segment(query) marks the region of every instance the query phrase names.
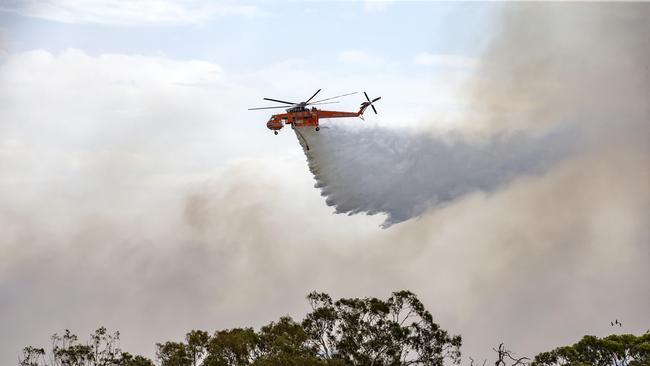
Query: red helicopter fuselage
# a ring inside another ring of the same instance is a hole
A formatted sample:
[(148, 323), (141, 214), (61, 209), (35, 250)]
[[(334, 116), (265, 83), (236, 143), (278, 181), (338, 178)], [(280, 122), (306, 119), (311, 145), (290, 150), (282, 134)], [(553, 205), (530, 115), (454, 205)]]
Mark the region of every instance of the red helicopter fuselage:
[(367, 102), (363, 102), (358, 112), (332, 111), (318, 109), (314, 107), (310, 108), (294, 108), (290, 109), (285, 113), (272, 115), (266, 124), (269, 129), (274, 131), (278, 131), (286, 125), (291, 125), (292, 128), (310, 126), (319, 130), (319, 119), (324, 118), (362, 117), (364, 110), (371, 104)]
[(322, 89), (318, 89), (310, 98), (303, 102), (299, 103), (269, 98), (262, 98), (265, 100), (289, 105), (287, 106), (276, 106), (249, 108), (249, 110), (263, 110), (270, 109), (285, 108), (286, 113), (276, 114), (272, 115), (267, 122), (267, 128), (273, 131), (276, 135), (284, 126), (289, 125), (293, 128), (310, 126), (315, 128), (317, 132), (319, 129), (319, 120), (322, 118), (329, 118), (362, 117), (366, 108), (371, 107), (376, 115), (377, 111), (373, 103), (381, 99), (381, 96), (371, 100), (365, 91), (364, 95), (367, 100), (361, 103), (360, 109), (356, 112), (336, 111), (321, 110), (313, 106), (316, 105), (339, 103), (331, 100), (358, 93), (356, 92), (348, 93), (311, 102), (314, 98)]

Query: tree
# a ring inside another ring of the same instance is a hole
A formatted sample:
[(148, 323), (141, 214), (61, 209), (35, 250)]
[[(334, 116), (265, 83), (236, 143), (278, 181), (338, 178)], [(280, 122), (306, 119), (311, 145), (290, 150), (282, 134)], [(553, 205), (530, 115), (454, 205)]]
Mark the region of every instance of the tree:
[[(389, 366), (408, 365), (441, 366), (446, 359), (459, 363), (461, 336), (451, 336), (436, 323), (415, 294), (407, 291), (394, 292), (386, 301), (375, 298), (344, 298), (334, 302), (328, 294), (312, 292), (307, 298), (313, 310), (300, 323), (287, 316), (262, 327), (257, 332), (252, 328), (238, 328), (216, 331), (211, 337), (207, 332), (199, 330), (190, 331), (181, 342), (156, 343), (156, 355), (161, 366), (269, 366), (273, 365), (298, 366), (331, 366), (354, 365)], [(20, 366), (153, 366), (151, 360), (123, 352), (118, 346), (119, 332), (110, 333), (101, 326), (86, 344), (79, 343), (77, 336), (67, 330), (62, 336), (54, 334), (51, 363), (47, 364), (44, 349), (31, 347), (24, 348)]]
[(635, 336), (630, 334), (612, 335), (603, 338), (599, 338), (594, 336), (585, 336), (576, 344), (569, 346), (560, 347), (548, 352), (541, 353), (536, 356), (532, 364), (534, 366), (582, 366), (586, 365), (601, 366), (633, 366), (650, 365), (650, 333), (646, 333), (640, 336)]
[(169, 342), (157, 345), (157, 354), (162, 366), (213, 366), (328, 365), (369, 365), (382, 366), (413, 365), (441, 366), (446, 358), (457, 364), (460, 359), (461, 336), (451, 336), (434, 322), (431, 315), (413, 293), (406, 291), (394, 292), (386, 301), (374, 298), (352, 299), (341, 299), (335, 302), (327, 294), (313, 292), (307, 297), (313, 310), (300, 323), (287, 316), (262, 327), (258, 332), (251, 328), (239, 328), (217, 331), (211, 338), (203, 331), (193, 331), (187, 334), (185, 343)]
[(145, 357), (132, 355), (122, 351), (119, 347), (119, 332), (109, 333), (104, 327), (100, 327), (92, 334), (89, 342), (85, 344), (79, 343), (78, 337), (67, 329), (62, 335), (54, 334), (52, 338), (52, 351), (46, 359), (46, 349), (29, 346), (23, 349), (23, 355), (19, 360), (19, 366), (153, 366), (153, 362)]
[(320, 359), (307, 334), (301, 324), (295, 322), (292, 318), (286, 316), (281, 318), (277, 323), (272, 322), (268, 325), (261, 328), (259, 334), (260, 355), (253, 364), (258, 366), (267, 365), (285, 365), (289, 366), (326, 365), (326, 361)]
[(347, 364), (380, 365), (416, 365), (441, 366), (447, 357), (454, 363), (460, 363), (461, 336), (451, 336), (432, 320), (433, 318), (414, 293), (407, 291), (394, 292), (386, 301), (375, 298), (353, 299), (341, 299), (335, 302), (326, 294), (313, 292), (308, 296), (313, 312), (308, 314), (302, 324), (321, 357), (341, 360)]
[(530, 363), (530, 359), (527, 357), (516, 357), (513, 352), (505, 348), (504, 344), (500, 342), (498, 349), (492, 349), (497, 353), (498, 357), (497, 361), (495, 362), (495, 366), (507, 366), (507, 362), (511, 362), (511, 366), (525, 366)]
[(19, 366), (35, 366), (44, 365), (45, 350), (42, 348), (37, 348), (30, 346), (23, 348), (23, 354), (22, 358), (19, 358)]
[(209, 341), (209, 336), (207, 332), (203, 331), (194, 330), (186, 334), (187, 349), (193, 366), (197, 366), (200, 362), (206, 351), (207, 346)]
[(218, 331), (210, 338), (207, 348), (207, 355), (202, 365), (205, 366), (234, 366), (249, 365), (257, 359), (259, 355), (259, 335), (251, 328), (234, 328), (236, 329)]
[(154, 366), (154, 363), (149, 359), (139, 355), (133, 356), (125, 351), (121, 356), (121, 360), (116, 365), (123, 366)]
[(161, 363), (161, 366), (192, 366), (193, 362), (193, 357), (189, 346), (181, 342), (173, 342), (169, 341), (162, 344), (158, 343), (156, 344), (157, 350), (156, 354)]
[(324, 293), (311, 292), (307, 297), (312, 309), (311, 313), (307, 314), (302, 323), (304, 329), (309, 338), (308, 342), (317, 352), (319, 356), (325, 359), (332, 359), (336, 352), (336, 346), (338, 339), (335, 329), (338, 322), (338, 314), (336, 309), (330, 296)]
[(216, 332), (209, 342), (207, 348), (207, 355), (202, 366), (233, 366), (254, 365), (258, 366), (277, 365), (297, 366), (322, 365), (327, 364), (318, 358), (316, 351), (307, 343), (308, 337), (301, 326), (289, 317), (283, 317), (277, 322), (273, 322), (261, 328), (259, 332), (255, 332), (252, 328), (239, 328)]

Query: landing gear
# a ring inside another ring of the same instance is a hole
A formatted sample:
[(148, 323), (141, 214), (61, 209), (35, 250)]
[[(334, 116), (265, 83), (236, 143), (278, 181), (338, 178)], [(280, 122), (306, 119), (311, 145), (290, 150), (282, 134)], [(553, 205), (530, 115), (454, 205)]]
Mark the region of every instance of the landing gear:
[(318, 131), (320, 130), (320, 127), (316, 127), (315, 130)]
[(275, 133), (273, 134), (278, 135), (278, 131), (277, 130), (273, 132)]

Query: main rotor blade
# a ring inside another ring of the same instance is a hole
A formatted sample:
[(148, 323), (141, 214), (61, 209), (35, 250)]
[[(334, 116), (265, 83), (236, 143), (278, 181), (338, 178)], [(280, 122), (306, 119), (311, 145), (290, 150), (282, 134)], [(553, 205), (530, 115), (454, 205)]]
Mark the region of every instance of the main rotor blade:
[(267, 98), (262, 98), (265, 100), (277, 102), (281, 103), (290, 104), (290, 105), (299, 104), (297, 103), (289, 102), (275, 99)]
[(311, 101), (321, 90), (322, 89), (318, 89), (306, 102), (305, 100), (305, 103), (309, 103), (309, 101)]
[(308, 105), (317, 105), (330, 104), (341, 103), (338, 101), (331, 101), (329, 102), (325, 102), (311, 103)]
[(278, 108), (287, 109), (291, 107), (283, 106), (275, 106), (273, 107), (266, 107), (250, 108), (247, 110), (253, 110), (270, 109), (280, 109)]
[(331, 97), (316, 101), (310, 104), (316, 103), (333, 99), (345, 96), (356, 94), (358, 92), (352, 92), (350, 93), (344, 94), (332, 97)]

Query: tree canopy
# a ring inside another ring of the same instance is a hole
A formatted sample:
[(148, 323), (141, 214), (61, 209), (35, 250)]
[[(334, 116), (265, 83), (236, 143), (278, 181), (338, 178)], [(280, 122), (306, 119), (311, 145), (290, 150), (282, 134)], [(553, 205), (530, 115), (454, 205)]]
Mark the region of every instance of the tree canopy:
[[(168, 342), (157, 345), (157, 354), (162, 366), (281, 365), (416, 365), (441, 366), (446, 358), (457, 364), (460, 359), (461, 336), (451, 336), (433, 321), (433, 317), (413, 293), (406, 291), (394, 292), (387, 300), (368, 298), (341, 299), (334, 302), (328, 294), (313, 292), (307, 296), (312, 310), (300, 324), (289, 317), (284, 317), (263, 327), (257, 332), (250, 328), (240, 328), (218, 331), (210, 338), (205, 334), (198, 338), (200, 332), (188, 333), (185, 343)], [(193, 337), (201, 340), (192, 343)]]
[(611, 335), (603, 338), (599, 338), (594, 336), (585, 336), (577, 343), (570, 346), (565, 346), (557, 348), (551, 351), (538, 354), (531, 365), (536, 366), (583, 366), (587, 365), (600, 366), (646, 366), (650, 365), (650, 333), (646, 333), (640, 336), (636, 336), (631, 334)]
[(119, 332), (109, 333), (106, 328), (100, 327), (90, 337), (90, 341), (85, 344), (80, 343), (76, 335), (67, 330), (62, 335), (54, 334), (52, 338), (52, 351), (47, 355), (44, 348), (28, 347), (23, 348), (23, 356), (19, 360), (19, 366), (134, 366), (154, 366), (153, 361), (141, 356), (134, 356), (119, 349)]
[[(408, 291), (394, 292), (387, 300), (372, 298), (345, 298), (334, 302), (328, 294), (313, 292), (307, 296), (311, 309), (302, 322), (298, 322), (287, 316), (260, 328), (258, 332), (251, 328), (237, 328), (217, 331), (211, 335), (201, 329), (188, 332), (183, 342), (170, 341), (156, 344), (156, 357), (161, 366), (209, 366), (332, 365), (371, 365), (382, 366), (413, 365), (442, 366), (445, 359), (455, 364), (460, 362), (461, 336), (451, 336), (437, 324), (416, 295)], [(53, 336), (54, 346), (49, 358), (45, 357), (45, 350), (41, 348), (25, 347), (19, 366), (138, 366), (153, 365), (152, 361), (140, 356), (133, 356), (118, 349), (119, 333), (109, 334), (105, 328), (99, 328), (87, 344), (79, 343), (77, 337), (68, 331), (62, 336)]]
[[(344, 366), (351, 365), (398, 366), (420, 365), (425, 366), (437, 366), (460, 363), (461, 336), (451, 335), (437, 324), (416, 295), (408, 291), (398, 291), (385, 300), (374, 298), (344, 298), (334, 301), (328, 294), (313, 292), (306, 297), (312, 310), (299, 323), (287, 315), (256, 330), (252, 328), (236, 328), (216, 331), (212, 334), (202, 330), (193, 330), (186, 334), (184, 341), (177, 342), (171, 341), (156, 344), (156, 361), (159, 366)], [(628, 334), (603, 337), (586, 336), (576, 344), (557, 348), (551, 351), (538, 354), (531, 364), (527, 357), (517, 357), (502, 344), (496, 350), (498, 359), (495, 365), (568, 366), (650, 366), (650, 332), (640, 336)], [(55, 334), (52, 338), (52, 349), (47, 353), (44, 348), (25, 347), (18, 366), (155, 366), (154, 361), (142, 356), (135, 356), (121, 350), (119, 346), (119, 332), (111, 333), (102, 327), (95, 331), (85, 343), (80, 342), (77, 336), (67, 330), (61, 335)]]

